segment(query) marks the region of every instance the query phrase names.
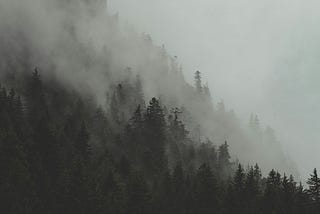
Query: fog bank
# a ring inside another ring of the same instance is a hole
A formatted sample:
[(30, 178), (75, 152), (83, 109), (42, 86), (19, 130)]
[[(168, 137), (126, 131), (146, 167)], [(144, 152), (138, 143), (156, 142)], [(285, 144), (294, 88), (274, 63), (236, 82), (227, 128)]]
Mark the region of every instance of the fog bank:
[(320, 5), (317, 1), (285, 0), (276, 1), (252, 0), (231, 1), (209, 0), (192, 1), (188, 0), (162, 1), (139, 0), (135, 1), (123, 0), (109, 0), (109, 10), (113, 12), (119, 11), (122, 18), (133, 24), (140, 30), (151, 34), (158, 44), (165, 44), (170, 53), (177, 55), (184, 68), (188, 80), (192, 81), (193, 72), (200, 68), (212, 89), (213, 98), (215, 102), (223, 99), (229, 108), (233, 108), (240, 116), (243, 123), (247, 123), (250, 113), (257, 113), (264, 123), (274, 127), (284, 149), (298, 165), (301, 174), (306, 175), (315, 167), (320, 167), (318, 152), (320, 148), (318, 132), (320, 125), (318, 118), (320, 102), (318, 91), (319, 68), (318, 57), (320, 53), (318, 38), (320, 33), (318, 26), (320, 16), (317, 9)]

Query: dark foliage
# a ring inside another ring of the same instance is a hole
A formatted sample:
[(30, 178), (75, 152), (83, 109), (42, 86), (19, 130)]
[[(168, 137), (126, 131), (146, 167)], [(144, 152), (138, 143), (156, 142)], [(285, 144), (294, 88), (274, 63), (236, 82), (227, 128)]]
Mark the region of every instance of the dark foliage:
[[(64, 89), (60, 86), (44, 84), (37, 69), (26, 82), (25, 94), (18, 95), (13, 89), (9, 91), (3, 86), (0, 90), (0, 213), (95, 213), (122, 214), (169, 213), (176, 214), (191, 213), (319, 213), (320, 182), (316, 168), (308, 181), (309, 189), (303, 189), (302, 185), (297, 185), (292, 176), (281, 175), (273, 169), (266, 178), (262, 178), (259, 166), (249, 166), (246, 171), (240, 163), (235, 170), (230, 159), (228, 143), (224, 142), (217, 150), (209, 139), (205, 142), (192, 142), (183, 122), (179, 118), (180, 109), (173, 109), (169, 114), (157, 98), (152, 98), (148, 106), (144, 107), (144, 98), (138, 76), (128, 100), (125, 85), (118, 85), (111, 99), (110, 112), (106, 113), (100, 107), (88, 102), (80, 95)], [(200, 73), (196, 77), (197, 89), (200, 93)], [(129, 112), (132, 119), (126, 119)]]

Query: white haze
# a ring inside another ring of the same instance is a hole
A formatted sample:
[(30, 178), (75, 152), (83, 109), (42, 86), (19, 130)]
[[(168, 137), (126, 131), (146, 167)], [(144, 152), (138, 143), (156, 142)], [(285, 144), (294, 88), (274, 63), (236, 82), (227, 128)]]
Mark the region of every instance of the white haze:
[(222, 98), (228, 107), (234, 109), (241, 118), (243, 123), (247, 123), (250, 113), (257, 113), (265, 125), (270, 125), (275, 129), (284, 149), (297, 164), (304, 179), (314, 167), (320, 167), (320, 138), (319, 134), (320, 126), (320, 83), (320, 41), (320, 15), (319, 11), (320, 5), (319, 1), (307, 0), (201, 0), (109, 0), (109, 10), (113, 12), (119, 11), (123, 20), (134, 25), (139, 31), (150, 33), (157, 44), (165, 44), (170, 53), (178, 56), (188, 80), (192, 81), (193, 72), (198, 69), (203, 73), (204, 79), (208, 81), (215, 103)]
[[(275, 143), (271, 146), (269, 141), (254, 142), (242, 129), (245, 128), (251, 112), (258, 114), (263, 122), (274, 127), (283, 144), (284, 151), (288, 151), (300, 168), (303, 175), (317, 167), (316, 140), (315, 106), (316, 72), (316, 32), (313, 28), (317, 21), (307, 17), (317, 17), (315, 13), (299, 8), (299, 1), (288, 9), (284, 3), (273, 2), (249, 1), (245, 3), (228, 1), (193, 1), (125, 0), (109, 1), (109, 11), (120, 11), (120, 23), (124, 24), (121, 28), (117, 16), (111, 16), (107, 14), (102, 0), (0, 0), (0, 76), (9, 72), (30, 72), (36, 66), (40, 67), (43, 78), (53, 75), (74, 90), (95, 95), (97, 101), (107, 110), (106, 93), (111, 92), (113, 86), (127, 79), (135, 80), (135, 73), (140, 73), (142, 77), (146, 101), (152, 96), (160, 96), (162, 103), (170, 107), (184, 107), (191, 112), (193, 119), (188, 126), (189, 130), (195, 134), (194, 128), (200, 123), (203, 140), (209, 136), (217, 146), (228, 138), (233, 156), (237, 156), (243, 164), (258, 162), (265, 172), (274, 167), (282, 172), (295, 173), (292, 166)], [(170, 55), (177, 55), (191, 84), (194, 70), (202, 70), (204, 80), (208, 80), (215, 104), (222, 98), (229, 109), (233, 108), (242, 119), (243, 125), (241, 129), (232, 112), (210, 112), (210, 104), (185, 83), (175, 60)], [(169, 55), (161, 48), (153, 46), (148, 37), (139, 33), (144, 31), (151, 34), (158, 46), (165, 42)], [(132, 67), (133, 75), (129, 74), (127, 66)], [(129, 26), (123, 21), (128, 20)], [(136, 26), (131, 29), (130, 24)]]

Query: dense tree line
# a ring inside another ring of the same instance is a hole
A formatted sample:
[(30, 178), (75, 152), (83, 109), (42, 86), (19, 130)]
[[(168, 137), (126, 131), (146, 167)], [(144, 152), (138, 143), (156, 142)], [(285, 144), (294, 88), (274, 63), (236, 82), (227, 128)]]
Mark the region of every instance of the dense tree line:
[[(145, 105), (139, 75), (134, 82), (127, 81), (115, 86), (112, 95), (108, 97), (110, 106), (106, 112), (86, 97), (70, 91), (56, 83), (44, 83), (37, 69), (31, 75), (26, 77), (24, 88), (17, 93), (14, 89), (9, 90), (3, 85), (0, 90), (0, 213), (109, 213), (121, 214), (166, 213), (202, 213), (318, 213), (320, 201), (320, 180), (315, 169), (307, 183), (309, 188), (304, 188), (301, 183), (297, 184), (293, 177), (273, 170), (264, 178), (258, 165), (244, 167), (239, 163), (231, 162), (228, 143), (224, 142), (216, 148), (210, 139), (194, 142), (180, 117), (183, 109), (176, 108), (168, 110), (158, 98), (153, 98)], [(198, 72), (196, 78), (197, 92), (203, 93)]]

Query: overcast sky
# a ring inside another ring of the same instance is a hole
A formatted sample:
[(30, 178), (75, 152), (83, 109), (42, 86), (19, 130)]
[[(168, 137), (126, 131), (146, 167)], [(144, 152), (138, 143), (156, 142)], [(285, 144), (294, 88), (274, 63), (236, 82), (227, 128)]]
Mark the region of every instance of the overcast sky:
[(296, 163), (303, 176), (308, 176), (314, 167), (320, 168), (320, 68), (320, 2), (313, 0), (186, 0), (109, 0), (109, 11), (113, 13), (118, 11), (122, 22), (127, 22), (135, 26), (138, 31), (151, 34), (156, 45), (165, 44), (166, 48), (171, 55), (177, 55), (188, 81), (192, 81), (193, 72), (199, 69), (203, 74), (204, 81), (208, 81), (215, 102), (223, 99), (228, 108), (234, 109), (243, 122), (247, 122), (250, 112), (258, 114), (264, 125), (268, 124), (275, 128), (285, 150)]

